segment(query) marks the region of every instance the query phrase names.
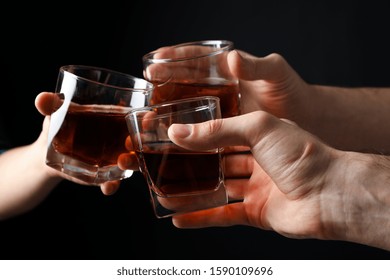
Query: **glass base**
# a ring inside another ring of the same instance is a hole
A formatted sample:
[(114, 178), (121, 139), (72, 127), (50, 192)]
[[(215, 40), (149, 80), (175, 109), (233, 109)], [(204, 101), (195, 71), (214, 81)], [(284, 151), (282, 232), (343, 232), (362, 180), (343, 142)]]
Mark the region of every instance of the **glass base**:
[(157, 218), (161, 218), (170, 217), (174, 215), (190, 212), (221, 206), (228, 204), (228, 198), (226, 190), (223, 182), (221, 182), (219, 188), (214, 191), (200, 194), (195, 194), (184, 196), (168, 197), (164, 197), (157, 195), (150, 187), (149, 189), (153, 207), (154, 208), (154, 212)]
[(120, 180), (130, 177), (134, 172), (131, 170), (123, 170), (114, 165), (110, 166), (103, 167), (99, 167), (95, 165), (89, 165), (83, 162), (81, 162), (70, 157), (56, 152), (50, 147), (47, 153), (46, 164), (51, 167), (68, 175), (72, 177), (80, 180), (90, 185), (99, 185), (107, 181)]

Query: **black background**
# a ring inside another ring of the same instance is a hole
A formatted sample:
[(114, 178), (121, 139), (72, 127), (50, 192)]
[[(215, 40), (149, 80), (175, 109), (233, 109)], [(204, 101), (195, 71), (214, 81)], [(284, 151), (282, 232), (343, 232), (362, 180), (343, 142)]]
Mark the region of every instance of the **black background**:
[[(389, 39), (390, 19), (387, 5), (373, 1), (363, 3), (338, 1), (336, 6), (326, 1), (223, 1), (129, 1), (53, 1), (44, 4), (37, 1), (26, 3), (15, 1), (2, 3), (1, 31), (1, 114), (8, 122), (8, 128), (15, 145), (29, 144), (36, 139), (40, 131), (43, 118), (34, 107), (35, 96), (42, 91), (54, 91), (59, 66), (67, 64), (81, 64), (105, 67), (142, 77), (142, 55), (161, 46), (203, 39), (225, 39), (233, 41), (236, 47), (258, 56), (263, 56), (273, 52), (281, 53), (307, 82), (343, 86), (390, 86), (389, 55)], [(124, 181), (116, 195), (105, 197), (98, 188), (64, 182), (37, 208), (26, 214), (0, 223), (0, 259), (381, 259), (390, 257), (390, 253), (379, 249), (340, 241), (296, 240), (283, 237), (275, 233), (242, 226), (190, 230), (176, 229), (169, 219), (158, 220), (153, 215), (143, 179), (139, 173)]]

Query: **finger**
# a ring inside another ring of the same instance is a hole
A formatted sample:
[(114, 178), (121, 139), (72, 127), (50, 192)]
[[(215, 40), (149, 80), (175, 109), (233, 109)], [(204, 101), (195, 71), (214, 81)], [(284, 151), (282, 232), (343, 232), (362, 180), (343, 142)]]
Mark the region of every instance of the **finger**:
[[(214, 46), (200, 45), (198, 46), (184, 44), (180, 45), (163, 47), (155, 51), (149, 53), (143, 57), (144, 69), (143, 74), (146, 79), (158, 84), (155, 89), (159, 91), (159, 100), (163, 94), (162, 100), (166, 99), (172, 92), (170, 89), (173, 84), (165, 84), (169, 81), (174, 81), (174, 80), (182, 82), (183, 79), (191, 80), (190, 77), (198, 80), (202, 77), (208, 77), (211, 71), (216, 71), (220, 74), (226, 70), (228, 71), (222, 75), (230, 76), (229, 68), (227, 67), (226, 52), (216, 54), (212, 54), (221, 50), (220, 46)], [(218, 69), (214, 69), (215, 65), (218, 65)], [(164, 84), (166, 87), (161, 88)]]
[[(205, 56), (217, 50), (214, 46), (201, 45), (197, 46), (198, 45), (193, 45), (181, 44), (183, 45), (165, 46), (160, 48), (156, 50), (151, 52), (143, 58), (146, 61), (150, 59), (153, 64), (153, 58), (157, 62), (167, 62), (163, 60), (188, 60), (192, 58), (196, 58)], [(195, 65), (197, 62), (191, 62)]]
[(224, 157), (224, 170), (225, 178), (250, 177), (249, 176), (253, 173), (254, 159), (251, 153), (242, 153), (238, 154), (236, 153), (234, 154), (225, 154)]
[(244, 199), (245, 195), (245, 187), (248, 183), (248, 178), (244, 179), (226, 179), (225, 182), (225, 187), (228, 194), (229, 202), (236, 201), (240, 201)]
[(133, 151), (134, 149), (134, 147), (131, 140), (130, 136), (128, 136), (125, 141), (125, 146), (128, 151)]
[(169, 65), (156, 63), (153, 63), (149, 65), (144, 69), (143, 74), (144, 78), (148, 80), (158, 84), (157, 86), (160, 87), (165, 83), (169, 81), (173, 75), (173, 70), (175, 70), (170, 68), (173, 68)]
[(46, 116), (51, 114), (58, 108), (62, 105), (62, 101), (58, 95), (50, 92), (40, 92), (35, 99), (35, 105), (37, 109), (41, 114)]
[(117, 163), (119, 168), (123, 170), (139, 170), (139, 166), (137, 158), (134, 152), (131, 152), (127, 153), (123, 153), (119, 155)]
[(237, 225), (248, 225), (248, 220), (245, 211), (245, 207), (242, 202), (238, 202), (215, 208), (198, 211), (174, 216), (172, 219), (174, 225), (179, 228), (201, 228), (214, 226), (218, 226), (223, 227)]
[(227, 146), (229, 147), (224, 147), (223, 151), (225, 155), (226, 154), (245, 153), (250, 153), (250, 151), (249, 147), (245, 146)]
[(154, 130), (157, 128), (159, 123), (157, 119), (156, 120), (157, 114), (157, 113), (153, 111), (148, 111), (146, 112), (142, 112), (142, 120), (141, 118), (142, 125), (142, 129), (143, 131)]
[[(168, 130), (168, 136), (175, 144), (191, 150), (206, 150), (228, 146), (244, 146), (253, 147), (270, 133), (279, 132), (278, 128), (289, 125), (281, 121), (277, 118), (263, 111), (258, 111), (230, 118), (222, 119), (218, 119), (197, 124), (172, 124)], [(281, 130), (281, 137), (284, 136), (283, 130)]]
[(120, 185), (120, 181), (109, 181), (104, 183), (100, 186), (101, 188), (102, 193), (105, 195), (111, 195), (113, 194), (118, 190)]

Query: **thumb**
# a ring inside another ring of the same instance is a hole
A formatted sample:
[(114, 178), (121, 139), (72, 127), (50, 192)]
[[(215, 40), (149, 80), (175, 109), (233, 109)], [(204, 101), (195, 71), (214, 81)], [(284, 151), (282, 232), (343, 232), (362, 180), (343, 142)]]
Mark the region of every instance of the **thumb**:
[(252, 148), (264, 139), (266, 135), (271, 133), (275, 134), (277, 130), (276, 127), (281, 127), (289, 125), (270, 114), (263, 111), (256, 111), (254, 112), (230, 118), (218, 119), (196, 124), (172, 124), (168, 130), (168, 137), (176, 144), (190, 150), (205, 150), (229, 146), (248, 146)]

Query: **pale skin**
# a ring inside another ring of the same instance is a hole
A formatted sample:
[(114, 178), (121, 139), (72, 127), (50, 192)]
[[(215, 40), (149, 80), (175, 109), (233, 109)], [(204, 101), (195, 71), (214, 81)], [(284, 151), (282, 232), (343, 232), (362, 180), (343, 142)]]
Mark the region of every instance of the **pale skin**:
[[(175, 216), (172, 223), (179, 228), (197, 228), (215, 226), (247, 225), (277, 232), (288, 237), (349, 241), (390, 250), (390, 159), (382, 154), (390, 153), (390, 135), (387, 122), (390, 118), (390, 110), (385, 108), (390, 101), (390, 89), (385, 88), (377, 89), (363, 88), (357, 89), (310, 85), (303, 81), (281, 56), (273, 54), (263, 58), (257, 58), (242, 52), (233, 51), (229, 55), (229, 68), (240, 80), (244, 114), (240, 116), (193, 125), (172, 125), (169, 130), (169, 137), (179, 145), (191, 149), (206, 149), (236, 145), (250, 147), (252, 154), (232, 154), (225, 159), (226, 185), (231, 200), (236, 202), (217, 208)], [(371, 151), (371, 154), (358, 151)]]
[[(2, 220), (24, 213), (32, 209), (46, 198), (49, 193), (64, 179), (71, 180), (80, 184), (84, 184), (83, 182), (75, 180), (58, 171), (49, 167), (45, 164), (45, 160), (47, 145), (47, 134), (52, 105), (56, 97), (53, 93), (43, 92), (36, 97), (35, 104), (37, 109), (41, 114), (46, 116), (42, 127), (42, 131), (35, 142), (27, 145), (8, 150), (0, 155), (0, 220)], [(103, 194), (109, 195), (115, 192), (119, 187), (119, 181), (112, 181), (102, 184), (100, 187)]]

